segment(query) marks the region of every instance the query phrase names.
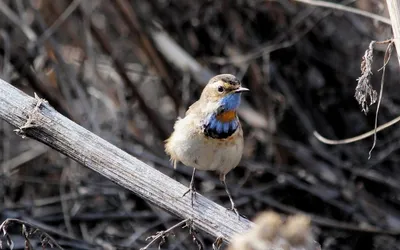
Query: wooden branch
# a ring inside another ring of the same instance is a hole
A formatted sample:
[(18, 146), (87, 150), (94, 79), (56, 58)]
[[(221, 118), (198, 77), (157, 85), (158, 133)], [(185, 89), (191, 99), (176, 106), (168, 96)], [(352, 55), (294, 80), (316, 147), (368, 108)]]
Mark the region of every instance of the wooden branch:
[(104, 140), (60, 114), (46, 102), (38, 97), (33, 98), (0, 79), (0, 117), (17, 128), (18, 133), (40, 141), (97, 172), (121, 186), (130, 190), (144, 199), (182, 218), (193, 219), (194, 226), (216, 237), (223, 237), (227, 242), (235, 234), (241, 234), (252, 226), (251, 222), (243, 218), (238, 219), (234, 213), (197, 193), (193, 208), (191, 208), (190, 195), (182, 196), (188, 188)]
[(393, 37), (395, 44), (397, 55), (398, 60), (400, 66), (400, 0), (386, 0), (390, 17), (392, 26), (393, 33)]

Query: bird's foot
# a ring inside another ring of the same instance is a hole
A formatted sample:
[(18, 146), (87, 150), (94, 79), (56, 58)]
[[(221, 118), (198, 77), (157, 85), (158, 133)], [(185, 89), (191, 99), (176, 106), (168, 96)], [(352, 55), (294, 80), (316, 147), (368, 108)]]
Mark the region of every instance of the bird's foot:
[(197, 192), (196, 191), (195, 187), (194, 186), (190, 186), (189, 189), (181, 196), (183, 197), (190, 192), (191, 196), (191, 205), (193, 208), (194, 200), (195, 196)]
[(238, 211), (234, 205), (233, 203), (231, 208), (227, 208), (227, 210), (233, 211), (237, 216), (238, 220), (240, 220), (240, 215)]

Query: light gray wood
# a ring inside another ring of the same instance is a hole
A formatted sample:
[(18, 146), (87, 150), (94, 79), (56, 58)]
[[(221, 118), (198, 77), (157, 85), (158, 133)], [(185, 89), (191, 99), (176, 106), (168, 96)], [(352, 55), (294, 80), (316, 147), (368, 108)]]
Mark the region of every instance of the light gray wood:
[(46, 102), (41, 102), (41, 99), (31, 97), (4, 81), (0, 79), (0, 117), (20, 130), (23, 135), (38, 140), (106, 177), (121, 186), (133, 192), (144, 199), (184, 219), (189, 218), (193, 219), (194, 226), (216, 237), (222, 236), (228, 241), (235, 234), (244, 232), (252, 226), (251, 222), (243, 218), (238, 219), (234, 213), (197, 193), (193, 209), (191, 206), (190, 195), (182, 196), (188, 188), (99, 137), (60, 114)]
[(391, 21), (395, 45), (397, 53), (397, 57), (400, 66), (400, 0), (386, 0)]

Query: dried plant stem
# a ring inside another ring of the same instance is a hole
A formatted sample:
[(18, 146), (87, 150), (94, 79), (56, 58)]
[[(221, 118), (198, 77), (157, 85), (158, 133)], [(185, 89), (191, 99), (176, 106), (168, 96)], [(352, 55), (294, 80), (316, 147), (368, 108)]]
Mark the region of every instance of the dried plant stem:
[[(22, 220), (16, 219), (12, 218), (14, 219), (7, 219), (2, 223), (0, 225), (0, 233), (2, 233), (7, 238), (8, 244), (11, 249), (13, 249), (13, 243), (10, 238), (8, 234), (7, 229), (12, 223), (16, 223), (21, 225), (23, 229), (22, 228), (23, 237), (24, 235), (26, 242), (27, 240), (26, 244), (30, 244), (29, 241), (29, 234), (27, 231), (26, 226), (28, 226), (33, 229), (35, 229), (36, 230), (32, 232), (34, 233), (40, 233), (41, 235), (41, 240), (43, 248), (44, 250), (46, 245), (55, 246), (59, 249), (63, 250), (65, 248), (63, 248), (48, 234), (42, 229), (36, 225), (30, 223)], [(31, 248), (26, 248), (29, 249)]]
[(393, 38), (396, 48), (397, 52), (397, 56), (399, 63), (399, 67), (400, 65), (400, 52), (399, 54), (400, 48), (400, 0), (386, 0), (388, 9), (389, 11), (391, 21), (393, 33)]
[(384, 83), (386, 68), (386, 66), (390, 60), (392, 52), (393, 44), (393, 42), (391, 41), (388, 46), (386, 50), (384, 61), (384, 64), (381, 69), (382, 71), (381, 83), (379, 95), (378, 99), (377, 110), (375, 115), (374, 130), (374, 139), (373, 144), (369, 152), (369, 156), (368, 159), (372, 158), (371, 157), (372, 152), (375, 147), (377, 138), (378, 116), (380, 108), (383, 92)]
[[(316, 0), (296, 0), (294, 1), (300, 2), (311, 5), (316, 6), (334, 9), (339, 10), (346, 12), (351, 13), (362, 16), (387, 24), (391, 24), (390, 20), (386, 18), (379, 15), (358, 9), (343, 5), (332, 2)], [(388, 0), (389, 3), (390, 0)]]
[(369, 131), (360, 135), (353, 137), (340, 140), (333, 140), (326, 138), (321, 135), (316, 131), (313, 133), (316, 138), (320, 141), (326, 144), (333, 145), (347, 144), (362, 140), (375, 134), (376, 133), (381, 131), (399, 122), (400, 122), (400, 115), (392, 120), (386, 123), (381, 125), (375, 129)]
[[(156, 235), (148, 237), (147, 239), (151, 239), (151, 241), (144, 247), (139, 250), (146, 250), (150, 246), (156, 241), (161, 238), (163, 239), (165, 237), (173, 230), (176, 228), (181, 226), (190, 224), (190, 219), (186, 219), (181, 221), (164, 231), (161, 231), (156, 234)], [(162, 244), (163, 240), (162, 241), (160, 244)]]
[[(340, 140), (332, 140), (322, 137), (318, 132), (314, 131), (314, 136), (323, 143), (333, 145), (346, 144), (358, 141), (368, 137), (374, 134), (374, 141), (369, 153), (369, 158), (371, 157), (371, 153), (375, 146), (376, 142), (376, 133), (387, 128), (400, 121), (400, 116), (378, 127), (377, 126), (378, 113), (383, 91), (385, 71), (386, 66), (390, 59), (392, 51), (393, 43), (395, 44), (397, 52), (397, 57), (400, 65), (400, 52), (399, 54), (400, 46), (400, 0), (386, 0), (391, 20), (392, 28), (394, 36), (393, 39), (380, 42), (371, 41), (369, 49), (365, 53), (362, 63), (362, 75), (358, 80), (358, 84), (356, 90), (356, 98), (362, 106), (364, 112), (368, 112), (368, 106), (366, 103), (367, 97), (370, 96), (371, 104), (375, 102), (373, 97), (374, 95), (369, 83), (369, 78), (372, 73), (371, 68), (373, 47), (373, 43), (388, 44), (384, 60), (384, 64), (382, 68), (381, 88), (380, 91), (377, 112), (375, 118), (375, 129), (365, 133), (354, 137)], [(303, 2), (307, 2), (310, 0), (297, 0)]]

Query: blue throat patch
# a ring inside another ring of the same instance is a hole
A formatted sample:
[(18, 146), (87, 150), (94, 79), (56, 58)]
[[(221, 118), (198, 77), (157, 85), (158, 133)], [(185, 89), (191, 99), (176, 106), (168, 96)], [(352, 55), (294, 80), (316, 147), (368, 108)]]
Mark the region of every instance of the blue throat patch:
[(224, 115), (224, 113), (229, 112), (235, 111), (239, 107), (240, 103), (241, 93), (232, 93), (234, 94), (229, 94), (222, 98), (220, 102), (220, 105), (216, 112), (213, 113), (207, 117), (203, 125), (205, 135), (217, 139), (222, 139), (227, 138), (235, 132), (239, 126), (239, 121), (236, 115), (232, 120), (226, 121), (221, 121), (220, 117)]

